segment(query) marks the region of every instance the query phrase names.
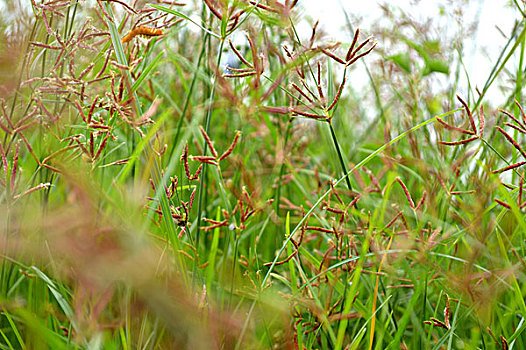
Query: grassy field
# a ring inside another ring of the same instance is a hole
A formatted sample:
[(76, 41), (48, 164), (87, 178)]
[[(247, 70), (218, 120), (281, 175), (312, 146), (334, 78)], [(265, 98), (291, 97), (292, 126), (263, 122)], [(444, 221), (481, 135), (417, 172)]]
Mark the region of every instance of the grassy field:
[[(483, 86), (472, 86), (463, 60), (474, 30), (472, 14), (462, 12), (467, 0), (453, 3), (433, 21), (420, 23), (401, 9), (385, 5), (383, 22), (362, 28), (352, 13), (345, 13), (349, 42), (332, 42), (321, 24), (307, 18), (298, 0), (206, 0), (181, 3), (165, 0), (8, 0), (0, 20), (0, 349), (526, 349), (525, 297), (526, 239), (524, 168), (526, 161), (526, 114), (522, 107), (526, 44), (525, 5), (519, 1), (510, 2), (517, 15), (508, 21), (516, 23), (487, 72), (477, 72), (488, 79)], [(489, 90), (500, 93), (505, 103), (497, 105), (486, 96)], [(438, 18), (451, 21), (447, 34), (439, 35)]]

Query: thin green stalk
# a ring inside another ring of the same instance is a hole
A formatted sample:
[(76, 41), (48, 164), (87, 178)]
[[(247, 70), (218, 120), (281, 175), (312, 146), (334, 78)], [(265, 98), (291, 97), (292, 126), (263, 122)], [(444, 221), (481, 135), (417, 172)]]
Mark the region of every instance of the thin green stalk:
[[(333, 144), (337, 152), (343, 174), (347, 174), (347, 168), (345, 164), (339, 144), (335, 133), (331, 122), (328, 123), (328, 124), (333, 142)], [(350, 192), (351, 190), (352, 192), (352, 186), (351, 184), (348, 176), (345, 176), (346, 184)], [(356, 208), (356, 203), (355, 206)]]
[[(279, 210), (280, 210), (279, 206), (281, 201), (281, 196), (282, 182), (281, 180), (283, 176), (285, 168), (285, 162), (283, 162), (280, 167), (279, 176), (278, 178), (276, 192), (275, 209), (277, 217), (279, 218), (280, 216)], [(290, 134), (290, 132), (292, 125), (293, 118), (291, 117), (290, 117), (288, 122), (287, 123), (283, 148), (285, 149), (287, 145)]]
[(190, 104), (191, 98), (197, 79), (200, 66), (206, 50), (206, 42), (210, 40), (210, 35), (206, 32), (203, 40), (203, 44), (201, 48), (195, 68), (195, 72), (194, 72), (190, 86), (181, 112), (180, 118), (177, 124), (176, 134), (173, 140), (173, 144), (169, 154), (168, 160), (173, 158), (175, 148), (179, 141), (179, 138), (183, 123), (185, 119), (186, 113)]
[[(195, 247), (197, 252), (199, 252), (200, 237), (203, 213), (203, 194), (205, 190), (206, 186), (207, 178), (207, 166), (206, 162), (203, 166), (200, 184), (199, 188), (198, 207), (198, 215), (196, 232), (195, 241)], [(210, 129), (211, 121), (213, 110), (213, 104), (215, 97), (216, 79), (214, 79), (211, 90), (205, 124), (205, 130), (208, 136), (210, 136)], [(220, 39), (219, 50), (216, 61), (216, 67), (219, 67), (223, 51), (224, 39)], [(203, 152), (203, 155), (207, 156), (208, 149), (208, 145), (205, 141)], [(197, 267), (194, 263), (194, 274)]]

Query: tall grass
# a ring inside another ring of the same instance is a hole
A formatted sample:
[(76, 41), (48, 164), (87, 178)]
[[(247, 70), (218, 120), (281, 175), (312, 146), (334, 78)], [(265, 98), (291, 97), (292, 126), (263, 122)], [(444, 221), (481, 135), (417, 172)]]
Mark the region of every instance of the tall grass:
[[(432, 23), (419, 23), (400, 9), (383, 6), (388, 25), (359, 29), (349, 13), (345, 25), (349, 42), (330, 42), (317, 22), (306, 32), (300, 1), (207, 1), (182, 4), (171, 1), (70, 0), (52, 1), (3, 2), (9, 14), (1, 17), (0, 84), (0, 226), (0, 349), (524, 349), (526, 230), (524, 184), (526, 117), (522, 104), (525, 40), (524, 5), (514, 2), (518, 19), (483, 87), (465, 86), (464, 45), (472, 33), (460, 25), (454, 37), (432, 37)], [(495, 107), (485, 95), (498, 84), (507, 84), (506, 103)], [(457, 16), (464, 8), (450, 8)]]

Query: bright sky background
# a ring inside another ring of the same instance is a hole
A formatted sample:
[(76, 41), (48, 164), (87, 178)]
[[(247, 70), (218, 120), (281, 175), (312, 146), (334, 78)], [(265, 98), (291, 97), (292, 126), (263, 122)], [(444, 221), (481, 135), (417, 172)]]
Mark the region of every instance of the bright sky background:
[[(314, 19), (319, 19), (321, 25), (334, 40), (348, 42), (352, 40), (348, 32), (342, 29), (345, 24), (345, 17), (341, 9), (342, 3), (348, 13), (361, 19), (360, 29), (366, 32), (375, 21), (381, 21), (382, 15), (379, 4), (386, 3), (400, 8), (419, 22), (429, 18), (437, 18), (440, 6), (450, 9), (455, 6), (464, 6), (463, 11), (466, 24), (473, 22), (478, 18), (479, 23), (476, 34), (471, 41), (465, 43), (464, 61), (472, 84), (481, 89), (486, 81), (496, 60), (507, 40), (502, 34), (509, 35), (516, 20), (520, 19), (520, 14), (512, 2), (504, 0), (468, 0), (469, 6), (463, 4), (467, 1), (457, 0), (423, 0), (419, 1), (411, 0), (378, 1), (372, 0), (361, 1), (349, 0), (300, 0), (306, 14)], [(487, 98), (495, 103), (502, 103), (505, 99), (495, 83), (488, 92)], [(437, 22), (436, 33), (450, 29), (451, 23)], [(514, 71), (515, 61), (509, 63), (507, 67)], [(521, 0), (516, 1), (522, 4)]]

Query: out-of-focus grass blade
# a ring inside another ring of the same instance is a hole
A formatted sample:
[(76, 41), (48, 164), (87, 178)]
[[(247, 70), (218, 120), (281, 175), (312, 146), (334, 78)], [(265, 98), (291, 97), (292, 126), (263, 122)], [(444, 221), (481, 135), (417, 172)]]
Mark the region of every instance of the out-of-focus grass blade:
[(46, 349), (63, 350), (71, 349), (73, 348), (66, 338), (63, 338), (49, 328), (37, 317), (28, 311), (24, 309), (17, 309), (16, 314), (23, 322), (27, 327), (37, 335), (39, 342), (44, 341), (47, 346)]
[[(114, 22), (115, 21), (107, 21), (107, 23), (110, 33), (111, 40), (117, 57), (118, 63), (124, 66), (128, 66), (128, 64), (118, 29)], [(142, 115), (142, 110), (139, 102), (138, 101), (138, 97), (136, 93), (130, 90), (129, 94), (134, 96), (135, 104), (136, 111), (138, 116)], [(108, 3), (103, 3), (104, 9), (111, 17), (113, 13)], [(132, 84), (133, 80), (131, 74), (129, 70), (125, 70), (124, 73), (130, 84)]]
[(14, 334), (22, 349), (26, 349), (25, 343), (24, 342), (19, 331), (14, 322), (11, 316), (8, 312), (4, 312), (2, 313), (7, 320)]
[(48, 286), (48, 288), (55, 298), (66, 316), (68, 317), (68, 319), (72, 324), (74, 328), (78, 330), (74, 317), (74, 313), (69, 303), (59, 290), (55, 283), (45, 274), (41, 270), (35, 266), (30, 267), (44, 283)]
[(164, 54), (164, 51), (161, 51), (149, 65), (142, 71), (140, 75), (134, 83), (131, 88), (131, 93), (135, 93), (147, 77), (149, 77), (150, 72), (160, 63), (162, 58)]
[(186, 15), (180, 12), (160, 5), (150, 4), (149, 6), (154, 8), (160, 11), (168, 13), (173, 15), (187, 20), (199, 27), (201, 29), (213, 36), (217, 38), (221, 38), (221, 36), (208, 29), (196, 22)]
[(117, 176), (117, 180), (119, 184), (123, 184), (126, 180), (129, 173), (133, 168), (134, 164), (136, 163), (140, 156), (140, 155), (148, 143), (163, 124), (168, 116), (172, 114), (172, 110), (166, 110), (158, 119), (148, 131), (145, 137), (142, 138), (135, 148), (135, 149), (129, 160), (121, 171)]

